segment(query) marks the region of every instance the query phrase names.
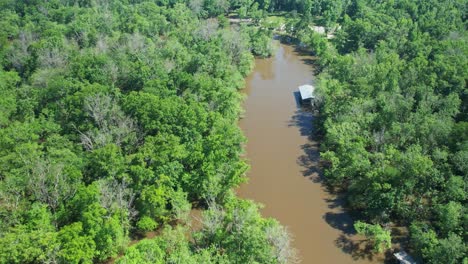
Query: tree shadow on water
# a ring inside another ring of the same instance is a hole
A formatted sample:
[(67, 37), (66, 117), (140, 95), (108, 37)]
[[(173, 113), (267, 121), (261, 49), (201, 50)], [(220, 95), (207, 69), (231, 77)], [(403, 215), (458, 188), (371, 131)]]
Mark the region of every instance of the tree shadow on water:
[(375, 256), (372, 246), (367, 240), (362, 240), (352, 239), (347, 235), (341, 234), (335, 241), (336, 246), (340, 248), (344, 252), (350, 255), (354, 260), (365, 259), (370, 260), (370, 261), (374, 260)]
[(339, 248), (344, 252), (348, 254), (355, 260), (360, 260), (377, 261), (381, 263), (390, 264), (395, 264), (399, 263), (392, 255), (392, 251), (386, 251), (385, 254), (380, 254), (378, 255), (374, 252), (372, 244), (366, 239), (360, 239), (352, 238), (347, 235), (341, 234), (335, 241), (335, 245)]
[(297, 109), (292, 117), (289, 121), (288, 126), (291, 127), (298, 127), (302, 136), (308, 136), (310, 140), (312, 140), (313, 124), (313, 120), (314, 116), (312, 108), (310, 104), (306, 102), (302, 102), (299, 90), (292, 93), (293, 95)]
[(348, 236), (355, 235), (356, 233), (354, 229), (352, 220), (346, 212), (340, 212), (336, 213), (332, 212), (327, 212), (323, 217), (324, 219), (330, 226), (343, 232), (343, 234)]
[(302, 107), (301, 106), (301, 99), (300, 92), (298, 91), (294, 91), (293, 94), (297, 109), (298, 108)]
[(301, 146), (303, 153), (297, 160), (297, 164), (303, 169), (302, 172), (303, 176), (311, 180), (316, 183), (322, 183), (322, 175), (319, 160), (320, 162), (319, 144), (314, 139), (313, 133), (314, 131), (313, 125), (314, 119), (314, 114), (310, 104), (306, 102), (302, 102), (299, 91), (295, 91), (293, 94), (297, 109), (291, 118), (288, 123), (288, 127), (295, 127), (299, 129), (300, 135), (308, 138), (308, 142)]
[[(339, 248), (345, 253), (351, 256), (355, 260), (365, 259), (371, 261), (378, 257), (373, 250), (373, 246), (368, 239), (360, 239), (357, 235), (353, 225), (353, 221), (347, 212), (327, 212), (322, 218), (333, 228), (341, 231), (342, 232), (339, 237), (335, 239), (335, 245)], [(341, 206), (342, 202), (340, 198), (326, 200), (328, 201), (329, 207), (337, 206)], [(387, 260), (392, 258), (386, 257)], [(332, 202), (333, 206), (329, 206)]]
[[(343, 195), (336, 194), (332, 195), (324, 195), (324, 200), (327, 204), (330, 210), (322, 216), (323, 220), (331, 227), (342, 232), (335, 241), (335, 245), (345, 253), (350, 255), (355, 260), (364, 259), (373, 260), (378, 256), (373, 252), (372, 247), (366, 239), (359, 239), (354, 228), (352, 219), (348, 213), (343, 208), (345, 203), (345, 199)], [(307, 142), (301, 146), (304, 153), (297, 158), (297, 163), (302, 169), (302, 175), (313, 182), (320, 185), (326, 191), (330, 191), (327, 187), (324, 181), (322, 167), (320, 159), (320, 153), (319, 142), (315, 140), (314, 129), (314, 113), (309, 105), (300, 102), (300, 96), (298, 92), (294, 92), (294, 97), (296, 101), (297, 109), (289, 121), (288, 126), (298, 128), (300, 135), (308, 138)]]
[(304, 154), (297, 158), (297, 164), (303, 168), (301, 172), (302, 172), (303, 176), (307, 178), (315, 183), (319, 183), (323, 185), (322, 187), (326, 187), (323, 184), (322, 171), (320, 167), (319, 162), (320, 156), (317, 143), (308, 143), (300, 147), (304, 150)]

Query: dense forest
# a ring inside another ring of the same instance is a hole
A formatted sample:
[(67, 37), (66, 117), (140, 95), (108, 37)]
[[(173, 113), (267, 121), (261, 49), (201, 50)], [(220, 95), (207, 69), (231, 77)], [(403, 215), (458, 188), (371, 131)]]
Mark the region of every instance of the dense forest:
[[(468, 221), (467, 207), (468, 147), (468, 91), (466, 86), (468, 77), (468, 38), (466, 30), (466, 15), (468, 4), (466, 0), (426, 1), (395, 0), (391, 1), (354, 0), (350, 1), (304, 1), (302, 15), (292, 23), (296, 28), (290, 31), (319, 55), (318, 67), (321, 72), (317, 83), (320, 100), (320, 115), (317, 122), (318, 132), (323, 135), (321, 154), (325, 167), (325, 177), (331, 188), (346, 195), (349, 209), (361, 220), (355, 224), (357, 231), (372, 237), (376, 243), (376, 249), (382, 251), (390, 240), (389, 231), (392, 226), (405, 227), (409, 230), (409, 248), (427, 263), (467, 263)], [(311, 29), (310, 24), (322, 25), (333, 35), (327, 39)]]
[[(274, 220), (261, 218), (256, 204), (236, 198), (232, 189), (244, 181), (247, 164), (240, 158), (244, 139), (237, 125), (242, 97), (239, 91), (253, 65), (253, 55), (268, 56), (271, 36), (268, 31), (253, 27), (231, 25), (223, 15), (230, 9), (219, 1), (85, 1), (54, 0), (50, 1), (25, 1), (1, 0), (0, 5), (0, 177), (0, 263), (83, 263), (104, 262), (113, 259), (118, 263), (284, 263), (294, 260), (294, 251), (290, 249), (288, 232)], [(193, 206), (204, 210), (200, 229), (191, 232), (189, 214)], [(259, 9), (233, 2), (233, 8), (243, 8), (245, 16)], [(151, 231), (157, 234), (155, 239), (137, 241)]]
[[(332, 190), (345, 194), (348, 207), (356, 220), (356, 230), (374, 240), (377, 252), (390, 247), (391, 227), (403, 227), (409, 231), (406, 246), (426, 263), (467, 263), (468, 92), (466, 85), (468, 74), (466, 16), (467, 0), (412, 1), (408, 0), (375, 1), (371, 0), (120, 0), (76, 0), (26, 1), (0, 0), (0, 253), (0, 263), (103, 263), (110, 260), (120, 263), (291, 263), (297, 260), (287, 230), (275, 220), (262, 218), (255, 203), (237, 198), (232, 190), (246, 180), (247, 163), (241, 157), (245, 140), (237, 125), (242, 97), (239, 91), (252, 68), (254, 56), (266, 57), (271, 54), (272, 26), (264, 23), (268, 15), (284, 15), (286, 25), (281, 33), (294, 36), (317, 55), (319, 114), (316, 120), (317, 133), (322, 136), (321, 153), (326, 181)], [(190, 228), (192, 207), (202, 210), (199, 229)], [(231, 12), (251, 23), (230, 23), (227, 17)], [(311, 25), (323, 26), (329, 35), (317, 33)], [(156, 234), (154, 239), (141, 239), (149, 234)]]

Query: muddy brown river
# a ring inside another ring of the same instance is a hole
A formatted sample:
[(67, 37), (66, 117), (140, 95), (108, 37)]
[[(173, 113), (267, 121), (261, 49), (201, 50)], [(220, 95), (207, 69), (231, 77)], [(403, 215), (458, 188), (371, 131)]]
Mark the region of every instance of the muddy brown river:
[(246, 147), (246, 156), (251, 166), (248, 176), (249, 182), (241, 186), (238, 191), (240, 197), (251, 199), (264, 205), (261, 213), (267, 217), (274, 217), (287, 227), (294, 237), (293, 246), (298, 249), (301, 263), (382, 263), (383, 260), (372, 255), (368, 250), (364, 250), (365, 241), (353, 235), (351, 218), (344, 212), (340, 199), (328, 193), (323, 186), (319, 176), (317, 143), (311, 137), (313, 115), (299, 106), (294, 93), (300, 85), (313, 83), (313, 69), (310, 63), (312, 58), (298, 54), (291, 46), (279, 44), (275, 55), (267, 59), (257, 59), (254, 71), (246, 80), (246, 88), (247, 98), (244, 104), (245, 114), (239, 123), (248, 140)]

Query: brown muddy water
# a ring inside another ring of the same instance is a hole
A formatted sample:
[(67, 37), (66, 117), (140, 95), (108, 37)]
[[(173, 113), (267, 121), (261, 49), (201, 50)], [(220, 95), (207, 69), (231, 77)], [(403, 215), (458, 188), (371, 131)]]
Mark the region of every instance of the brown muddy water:
[(311, 136), (313, 115), (298, 104), (295, 93), (300, 85), (313, 83), (313, 69), (310, 63), (312, 58), (298, 54), (293, 47), (277, 43), (278, 47), (275, 55), (267, 59), (257, 59), (253, 73), (246, 79), (246, 90), (247, 98), (244, 105), (245, 113), (240, 125), (248, 140), (246, 147), (246, 156), (251, 166), (248, 176), (249, 182), (241, 186), (238, 190), (239, 197), (250, 199), (263, 204), (262, 215), (275, 218), (283, 225), (287, 226), (294, 238), (293, 246), (298, 249), (301, 263), (383, 263), (383, 258), (373, 256), (365, 247), (366, 242), (353, 234), (352, 221), (342, 208), (342, 200), (328, 193), (322, 184), (320, 177), (318, 145)]

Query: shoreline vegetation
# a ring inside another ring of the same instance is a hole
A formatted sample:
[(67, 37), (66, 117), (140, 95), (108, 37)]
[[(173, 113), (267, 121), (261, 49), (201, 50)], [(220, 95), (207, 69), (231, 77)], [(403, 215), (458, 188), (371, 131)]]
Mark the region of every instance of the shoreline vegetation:
[[(320, 137), (325, 180), (330, 189), (344, 194), (347, 207), (354, 216), (356, 230), (366, 237), (376, 252), (386, 251), (399, 235), (387, 227), (398, 226), (409, 231), (402, 240), (405, 250), (426, 263), (467, 263), (468, 92), (466, 86), (468, 75), (466, 16), (468, 2), (464, 0), (449, 1), (291, 0), (246, 0), (66, 1), (24, 1), (2, 0), (0, 4), (0, 182), (0, 263), (103, 263), (110, 260), (120, 263), (292, 263), (299, 261), (290, 241), (290, 234), (276, 220), (262, 218), (255, 203), (237, 198), (233, 191), (245, 178), (248, 166), (242, 158), (244, 137), (236, 123), (240, 115), (244, 79), (252, 69), (254, 56), (267, 57), (273, 53), (271, 41), (275, 28), (295, 38), (317, 57), (319, 113), (315, 126)], [(188, 231), (189, 215), (193, 204), (203, 209), (201, 229), (193, 232)], [(157, 235), (128, 247), (131, 237), (156, 231)]]

